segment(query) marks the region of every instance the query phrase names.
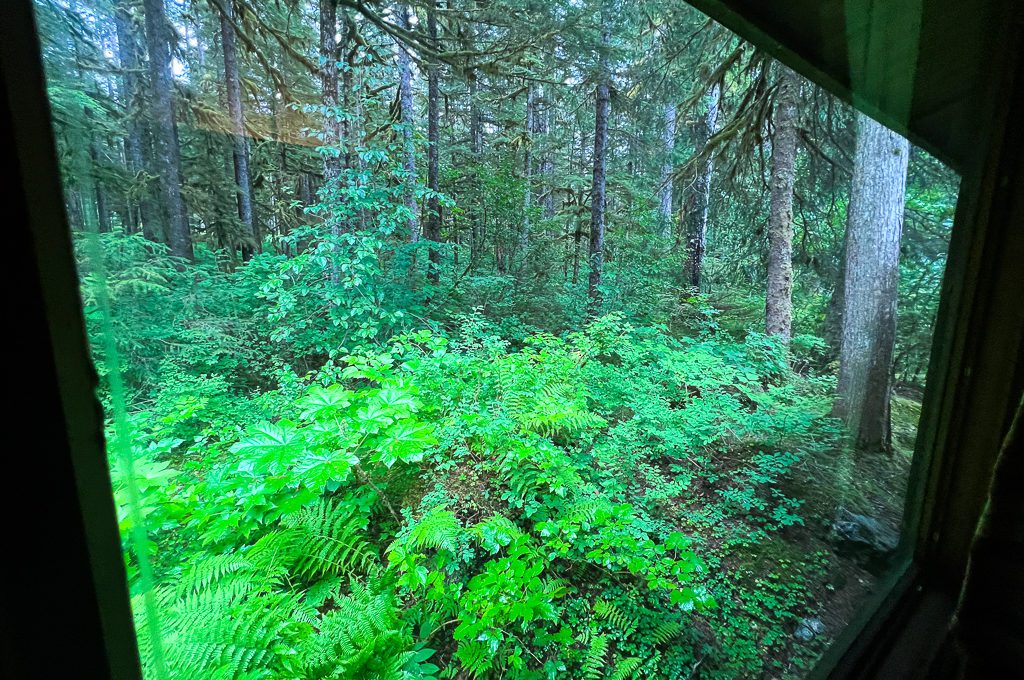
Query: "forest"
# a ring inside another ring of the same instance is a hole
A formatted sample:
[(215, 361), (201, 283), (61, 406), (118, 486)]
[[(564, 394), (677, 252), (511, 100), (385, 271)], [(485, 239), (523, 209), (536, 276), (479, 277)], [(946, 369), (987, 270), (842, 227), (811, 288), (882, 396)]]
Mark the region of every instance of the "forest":
[(36, 14), (83, 307), (106, 423), (106, 442), (141, 661), (146, 679), (366, 678), (794, 678), (804, 676), (855, 615), (894, 560), (959, 180), (943, 163), (677, 0), (36, 0)]

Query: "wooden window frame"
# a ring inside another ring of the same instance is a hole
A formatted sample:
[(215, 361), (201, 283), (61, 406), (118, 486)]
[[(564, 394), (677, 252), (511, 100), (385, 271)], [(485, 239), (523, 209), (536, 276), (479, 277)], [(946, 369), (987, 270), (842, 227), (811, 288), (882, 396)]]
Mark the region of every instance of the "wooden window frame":
[[(17, 316), (15, 361), (33, 367), (32, 382), (40, 394), (19, 424), (33, 445), (7, 464), (8, 487), (24, 486), (41, 495), (42, 510), (16, 499), (11, 522), (18, 554), (4, 560), (4, 587), (0, 620), (1, 670), (11, 677), (141, 677), (103, 435), (103, 420), (95, 392), (96, 378), (89, 358), (70, 237), (64, 209), (31, 0), (4, 0), (0, 16), (2, 79), (0, 132), (4, 139), (10, 245), (21, 255), (12, 277), (19, 285), (10, 289)], [(1024, 120), (1019, 57), (993, 85), (1002, 95), (982, 144), (984, 161), (964, 170), (925, 394), (899, 565), (812, 673), (812, 677), (850, 678), (915, 677), (924, 672), (946, 634), (966, 567), (974, 529), (982, 509), (999, 444), (1024, 381), (1021, 357), (1024, 230), (1017, 194), (1024, 193), (1022, 128), (1006, 122)], [(751, 41), (765, 45), (772, 41), (714, 0), (690, 0), (696, 6)], [(768, 51), (814, 79), (814, 69), (776, 43)], [(1019, 44), (1019, 29), (1009, 44)]]

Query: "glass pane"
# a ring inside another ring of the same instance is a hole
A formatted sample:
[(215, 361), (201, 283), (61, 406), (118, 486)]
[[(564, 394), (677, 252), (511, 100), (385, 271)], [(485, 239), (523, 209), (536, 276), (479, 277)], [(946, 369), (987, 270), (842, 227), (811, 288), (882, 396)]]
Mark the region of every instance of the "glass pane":
[(90, 343), (107, 420), (107, 442), (141, 654), (146, 678), (668, 678), (801, 677), (840, 634), (894, 565), (959, 178), (935, 159), (681, 3), (594, 0), (336, 4), (330, 0), (37, 0), (37, 16)]

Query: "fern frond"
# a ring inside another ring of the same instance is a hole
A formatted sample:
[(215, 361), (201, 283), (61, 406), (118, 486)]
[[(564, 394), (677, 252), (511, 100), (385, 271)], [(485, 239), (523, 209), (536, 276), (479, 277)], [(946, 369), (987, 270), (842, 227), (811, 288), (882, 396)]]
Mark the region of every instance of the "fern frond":
[(493, 551), (497, 550), (497, 546), (507, 546), (524, 535), (523, 531), (510, 519), (500, 514), (496, 513), (489, 518), (472, 527), (472, 533), (477, 536), (483, 546)]
[(605, 658), (609, 643), (607, 636), (602, 635), (593, 637), (583, 666), (581, 676), (585, 680), (596, 680), (601, 676)]
[(683, 625), (674, 621), (665, 621), (654, 628), (644, 637), (656, 645), (662, 645), (672, 640), (680, 635), (683, 631)]
[(463, 528), (454, 514), (444, 510), (432, 510), (423, 516), (412, 529), (409, 535), (409, 543), (414, 550), (431, 549), (437, 550), (441, 549), (454, 553), (458, 551), (459, 540), (463, 533)]
[(598, 618), (609, 623), (621, 633), (623, 638), (629, 638), (635, 631), (638, 624), (636, 620), (627, 616), (616, 604), (600, 599), (594, 602), (593, 609)]
[(619, 661), (616, 665), (611, 676), (611, 680), (624, 680), (635, 676), (642, 664), (642, 659), (635, 657), (627, 657)]
[(192, 561), (186, 568), (179, 581), (177, 591), (179, 595), (200, 592), (207, 590), (215, 583), (222, 583), (231, 576), (251, 569), (252, 565), (246, 558), (235, 552), (225, 554), (201, 557)]
[(292, 572), (301, 577), (307, 577), (353, 574), (367, 571), (372, 564), (375, 556), (372, 546), (362, 534), (364, 520), (342, 504), (326, 500), (322, 500), (285, 518), (281, 522), (287, 529), (296, 534), (301, 549), (291, 567)]
[(478, 678), (484, 675), (492, 666), (492, 656), (488, 648), (484, 643), (476, 641), (461, 643), (455, 653), (455, 655), (463, 668), (472, 678)]

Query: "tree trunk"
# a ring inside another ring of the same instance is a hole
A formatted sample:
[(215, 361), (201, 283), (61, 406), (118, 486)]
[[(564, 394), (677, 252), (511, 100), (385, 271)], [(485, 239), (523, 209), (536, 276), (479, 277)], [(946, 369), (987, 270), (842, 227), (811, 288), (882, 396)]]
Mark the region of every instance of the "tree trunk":
[[(97, 230), (101, 233), (109, 233), (111, 229), (111, 224), (106, 195), (101, 179), (100, 167), (103, 163), (104, 154), (100, 145), (93, 134), (90, 134), (88, 143), (89, 169), (91, 177), (92, 190), (95, 206), (95, 214), (97, 222)], [(84, 110), (84, 118), (90, 121), (94, 119), (94, 115), (90, 107), (86, 106)]]
[(770, 188), (770, 206), (768, 230), (768, 250), (766, 300), (766, 334), (779, 337), (788, 347), (792, 332), (792, 274), (793, 202), (796, 166), (799, 81), (795, 73), (787, 67), (780, 65), (782, 73), (775, 109)]
[(189, 260), (193, 259), (193, 246), (186, 212), (181, 192), (183, 183), (174, 108), (170, 50), (167, 34), (169, 29), (165, 13), (164, 0), (144, 0), (145, 18), (151, 92), (150, 96), (152, 129), (154, 145), (154, 169), (162, 192), (163, 206), (166, 216), (168, 241), (173, 255)]
[(907, 140), (864, 115), (858, 114), (855, 161), (848, 214), (839, 379), (833, 414), (845, 420), (860, 450), (889, 449), (891, 441), (890, 406), (899, 276), (899, 262), (909, 150)]
[(520, 256), (525, 266), (526, 252), (529, 246), (530, 226), (530, 215), (533, 200), (531, 183), (533, 174), (533, 160), (532, 147), (535, 122), (535, 91), (532, 83), (528, 81), (526, 92), (524, 131), (524, 138), (523, 175), (524, 185), (523, 214), (519, 237), (518, 248)]
[(662, 152), (663, 156), (662, 165), (659, 181), (659, 230), (662, 238), (667, 239), (671, 237), (671, 226), (673, 195), (672, 177), (674, 168), (673, 153), (675, 144), (677, 109), (673, 102), (665, 106), (664, 112), (662, 136)]
[(470, 112), (470, 135), (471, 151), (478, 163), (483, 150), (483, 132), (482, 119), (477, 100), (478, 99), (479, 79), (478, 74), (475, 69), (470, 72), (468, 79)]
[(550, 137), (555, 111), (553, 99), (554, 93), (554, 88), (546, 88), (543, 100), (543, 114), (539, 119), (539, 126), (538, 131), (543, 137), (543, 149), (540, 173), (544, 179), (544, 193), (542, 201), (543, 210), (542, 214), (545, 220), (549, 220), (555, 217), (554, 170), (553, 152)]
[(841, 345), (842, 323), (844, 299), (844, 294), (848, 246), (850, 231), (847, 225), (844, 235), (835, 287), (826, 310), (825, 325), (823, 337), (829, 345), (831, 359), (838, 358)]
[[(431, 193), (427, 202), (427, 213), (425, 223), (425, 238), (432, 243), (440, 243), (440, 204), (437, 194), (439, 190), (439, 66), (435, 57), (430, 57), (427, 68), (428, 76), (428, 188)], [(432, 0), (427, 13), (427, 29), (431, 46), (436, 50), (438, 46), (438, 35), (436, 15), (436, 0)], [(436, 284), (440, 277), (440, 251), (431, 245), (428, 250), (428, 280)]]
[(223, 0), (219, 5), (220, 13), (220, 24), (228, 109), (232, 124), (233, 161), (238, 214), (243, 227), (241, 251), (243, 261), (248, 261), (259, 246), (259, 239), (254, 220), (249, 151), (245, 131), (234, 23), (233, 0)]
[[(338, 30), (337, 21), (337, 0), (320, 0), (320, 58), (322, 62), (320, 77), (321, 81), (321, 96), (325, 114), (324, 146), (329, 148), (323, 159), (324, 187), (329, 190), (337, 183), (341, 166), (338, 146), (340, 141), (340, 133), (338, 104), (339, 94), (338, 64), (340, 57), (336, 35)], [(336, 255), (341, 228), (337, 217), (327, 214), (332, 241), (331, 283), (337, 287), (340, 280), (340, 270)]]
[[(320, 58), (322, 62), (320, 77), (322, 103), (325, 109), (325, 135), (324, 146), (331, 147), (337, 145), (340, 139), (340, 127), (338, 123), (338, 111), (339, 89), (338, 67), (339, 57), (336, 35), (338, 30), (337, 21), (337, 0), (320, 0)], [(327, 153), (324, 158), (324, 186), (332, 184), (340, 174), (340, 156), (336, 153)]]
[(121, 90), (124, 103), (126, 124), (125, 147), (126, 165), (130, 174), (143, 181), (138, 194), (138, 211), (144, 237), (154, 242), (167, 243), (166, 227), (160, 210), (153, 200), (149, 177), (154, 175), (149, 133), (145, 118), (139, 115), (146, 107), (141, 78), (144, 66), (136, 30), (127, 2), (122, 2), (115, 7), (114, 15), (119, 59), (121, 70)]
[(608, 125), (610, 110), (610, 72), (608, 51), (610, 44), (610, 9), (606, 0), (602, 6), (601, 18), (602, 30), (598, 80), (595, 95), (595, 123), (589, 249), (590, 270), (588, 280), (588, 314), (593, 317), (599, 312), (601, 300), (600, 286), (602, 282), (605, 232), (605, 213)]
[[(704, 258), (706, 250), (710, 202), (710, 192), (714, 161), (712, 154), (707, 154), (705, 159), (697, 171), (692, 192), (689, 197), (686, 212), (686, 227), (685, 234), (687, 246), (686, 269), (686, 277), (688, 285), (697, 291), (701, 291)], [(707, 94), (707, 109), (697, 132), (701, 152), (716, 131), (720, 99), (720, 87), (717, 83), (712, 85)]]
[[(399, 93), (402, 127), (404, 166), (406, 175), (403, 190), (403, 201), (409, 213), (409, 238), (412, 243), (419, 241), (420, 231), (417, 200), (415, 194), (415, 186), (417, 181), (414, 136), (415, 116), (412, 83), (411, 56), (406, 46), (398, 41), (397, 46), (397, 56), (399, 72)], [(409, 30), (408, 8), (403, 6), (398, 9), (398, 16), (401, 27)]]

